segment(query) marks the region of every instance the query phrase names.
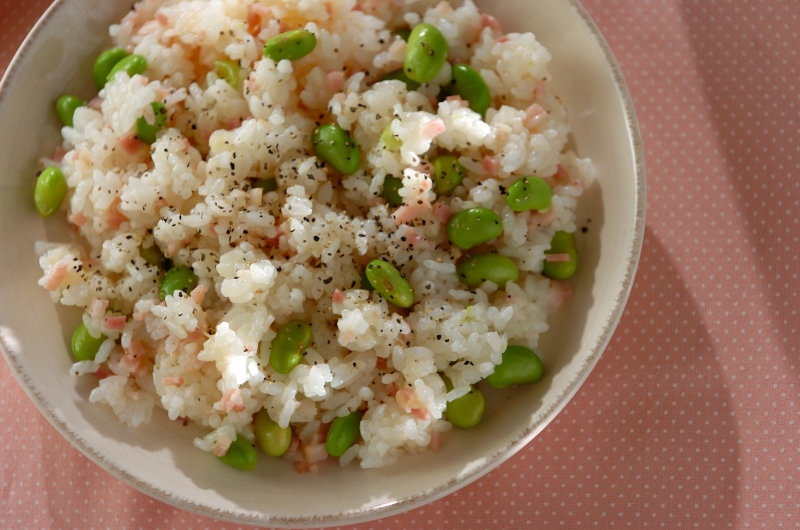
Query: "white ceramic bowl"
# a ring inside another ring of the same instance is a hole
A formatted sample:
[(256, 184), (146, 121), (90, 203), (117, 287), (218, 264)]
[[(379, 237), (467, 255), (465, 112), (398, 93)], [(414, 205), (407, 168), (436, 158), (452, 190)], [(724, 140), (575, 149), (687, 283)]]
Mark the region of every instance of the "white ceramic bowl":
[(66, 229), (57, 222), (39, 218), (31, 202), (37, 158), (51, 153), (59, 141), (59, 126), (51, 104), (63, 93), (92, 94), (91, 69), (93, 58), (108, 44), (107, 27), (130, 9), (130, 1), (88, 0), (57, 0), (27, 38), (6, 74), (0, 93), (0, 226), (5, 227), (0, 236), (0, 348), (19, 381), (38, 408), (64, 437), (104, 470), (157, 499), (211, 517), (243, 523), (283, 526), (315, 526), (351, 523), (386, 516), (430, 502), (469, 483), (508, 459), (539, 433), (567, 403), (596, 364), (619, 319), (633, 281), (644, 233), (645, 185), (642, 146), (631, 101), (618, 67), (603, 39), (578, 2), (571, 0), (477, 2), (481, 8), (497, 17), (507, 32), (532, 30), (553, 55), (551, 66), (555, 90), (567, 102), (575, 147), (580, 156), (592, 158), (598, 173), (597, 181), (589, 183), (580, 204), (579, 225), (589, 229), (578, 237), (581, 266), (573, 282), (576, 295), (553, 322), (541, 345), (548, 358), (544, 380), (535, 385), (487, 395), (487, 412), (480, 427), (449, 434), (442, 450), (404, 458), (397, 466), (376, 470), (331, 466), (318, 475), (300, 474), (282, 460), (262, 458), (257, 471), (245, 474), (223, 466), (193, 449), (191, 441), (201, 431), (169, 420), (161, 410), (150, 424), (133, 430), (120, 424), (109, 407), (91, 405), (86, 401), (95, 379), (70, 377), (69, 335), (80, 315), (56, 306), (36, 283), (40, 274), (33, 243), (38, 240), (64, 240)]

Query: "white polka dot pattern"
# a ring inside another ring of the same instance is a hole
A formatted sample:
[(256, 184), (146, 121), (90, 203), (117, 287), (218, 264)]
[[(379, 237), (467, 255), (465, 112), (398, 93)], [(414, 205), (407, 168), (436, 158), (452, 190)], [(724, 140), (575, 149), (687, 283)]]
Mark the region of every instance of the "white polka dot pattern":
[[(634, 97), (645, 143), (648, 169), (648, 228), (639, 273), (623, 320), (596, 370), (562, 414), (520, 454), (476, 483), (419, 510), (355, 527), (360, 529), (573, 527), (783, 528), (800, 526), (797, 473), (798, 433), (798, 277), (800, 193), (800, 142), (798, 107), (798, 58), (800, 3), (794, 0), (583, 0), (617, 56)], [(139, 493), (100, 470), (65, 442), (36, 411), (4, 364), (0, 362), (0, 420), (3, 424), (0, 511), (1, 528), (235, 528), (172, 508)], [(2, 2), (4, 16), (0, 20), (0, 66), (5, 67), (27, 31), (50, 1)]]

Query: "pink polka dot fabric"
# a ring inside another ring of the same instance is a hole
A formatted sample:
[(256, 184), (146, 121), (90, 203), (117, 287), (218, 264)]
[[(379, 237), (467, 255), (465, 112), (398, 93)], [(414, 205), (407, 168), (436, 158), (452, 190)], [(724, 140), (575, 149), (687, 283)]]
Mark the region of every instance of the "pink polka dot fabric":
[[(800, 526), (800, 433), (798, 429), (798, 328), (800, 181), (799, 1), (793, 0), (584, 0), (584, 4), (612, 46), (633, 94), (645, 142), (648, 174), (648, 224), (638, 277), (622, 321), (601, 361), (575, 398), (547, 429), (515, 457), (479, 481), (439, 501), (402, 515), (360, 525), (358, 529), (581, 527), (683, 528), (787, 528)], [(135, 491), (98, 468), (65, 442), (37, 412), (5, 365), (0, 362), (0, 449), (0, 528), (235, 528), (172, 508)], [(50, 0), (1, 1), (0, 66), (5, 67), (25, 35)]]

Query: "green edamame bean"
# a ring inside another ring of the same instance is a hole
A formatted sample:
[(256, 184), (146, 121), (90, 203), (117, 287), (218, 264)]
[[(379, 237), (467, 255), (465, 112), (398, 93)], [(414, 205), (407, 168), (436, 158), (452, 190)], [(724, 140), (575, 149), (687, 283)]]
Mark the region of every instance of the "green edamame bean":
[(167, 295), (173, 295), (177, 291), (183, 291), (185, 294), (190, 292), (198, 285), (198, 278), (190, 268), (183, 266), (175, 266), (165, 273), (161, 280), (159, 288), (160, 299), (165, 300)]
[(403, 81), (406, 85), (408, 91), (416, 91), (421, 86), (420, 83), (411, 79), (407, 76), (402, 68), (387, 73), (383, 75), (380, 79), (380, 81), (395, 80)]
[(137, 120), (135, 130), (138, 138), (149, 145), (155, 142), (157, 133), (164, 127), (167, 119), (167, 110), (163, 103), (156, 101), (151, 104), (155, 118), (152, 124), (148, 123), (144, 116), (141, 117)]
[(263, 50), (264, 56), (278, 62), (285, 59), (293, 61), (303, 58), (315, 49), (317, 42), (316, 36), (312, 33), (304, 29), (298, 29), (285, 32), (272, 38), (265, 43)]
[(71, 341), (71, 350), (76, 361), (93, 361), (98, 353), (100, 347), (107, 338), (103, 335), (97, 338), (91, 335), (85, 324), (81, 322), (74, 331)]
[(461, 249), (466, 250), (500, 236), (503, 231), (502, 223), (498, 214), (491, 210), (481, 207), (475, 207), (460, 212), (452, 216), (447, 226), (447, 232), (448, 238), (452, 244)]
[(452, 95), (459, 95), (461, 98), (469, 103), (469, 108), (483, 117), (491, 105), (491, 95), (488, 87), (486, 83), (479, 72), (467, 65), (463, 64), (458, 64), (453, 67), (452, 72), (453, 79), (451, 84), (448, 88), (448, 92)]
[(432, 162), (434, 169), (434, 173), (433, 177), (434, 183), (434, 191), (439, 195), (445, 195), (450, 193), (458, 187), (463, 180), (466, 174), (466, 170), (456, 157), (451, 155), (445, 155), (434, 158)]
[(326, 439), (326, 450), (330, 456), (339, 457), (355, 444), (360, 434), (360, 424), (362, 417), (362, 413), (357, 410), (343, 417), (338, 417), (332, 421)]
[(160, 267), (164, 265), (166, 259), (159, 247), (155, 245), (145, 248), (141, 248), (139, 254), (148, 264)]
[(131, 77), (137, 74), (142, 74), (147, 70), (148, 64), (146, 58), (141, 55), (135, 54), (123, 58), (114, 65), (110, 71), (106, 79), (107, 83), (113, 80), (117, 73), (124, 71)]
[(100, 90), (105, 86), (109, 79), (110, 74), (113, 68), (123, 59), (130, 55), (126, 50), (119, 48), (112, 48), (101, 53), (96, 60), (93, 69), (93, 76), (97, 89)]
[(403, 198), (399, 195), (399, 191), (403, 186), (402, 179), (391, 176), (387, 176), (384, 180), (383, 187), (380, 195), (385, 199), (390, 206), (399, 206), (403, 204)]
[(515, 385), (533, 383), (541, 379), (543, 372), (543, 366), (541, 361), (535, 352), (525, 347), (512, 345), (507, 348), (503, 354), (501, 364), (495, 366), (495, 371), (486, 378), (487, 383), (496, 388), (500, 389)]
[(391, 129), (391, 124), (389, 124), (383, 130), (380, 138), (381, 144), (387, 149), (391, 151), (395, 151), (401, 147), (402, 143), (400, 139), (396, 136), (394, 134)]
[(392, 30), (392, 35), (398, 36), (402, 39), (407, 42), (410, 36), (411, 32), (412, 31), (408, 28), (400, 28), (393, 31)]
[(447, 41), (437, 27), (427, 23), (421, 23), (413, 28), (409, 37), (404, 63), (404, 72), (411, 79), (420, 83), (430, 82), (439, 72), (446, 61), (449, 50)]
[(369, 292), (374, 291), (374, 288), (370, 282), (366, 275), (366, 270), (364, 270), (361, 275), (360, 288), (364, 290), (371, 291)]
[(66, 195), (67, 189), (66, 179), (59, 167), (51, 166), (42, 171), (37, 180), (34, 191), (34, 202), (38, 213), (43, 217), (48, 217), (58, 211)]
[(238, 470), (247, 471), (254, 470), (258, 462), (258, 457), (255, 449), (243, 436), (239, 435), (231, 444), (226, 454), (222, 456), (216, 457), (223, 463)]
[(388, 301), (399, 307), (408, 308), (412, 306), (414, 302), (414, 295), (413, 290), (408, 281), (404, 279), (398, 270), (391, 263), (378, 259), (372, 261), (367, 265), (365, 273), (369, 281), (375, 289)]
[(240, 90), (241, 86), (241, 79), (240, 77), (241, 67), (238, 62), (227, 60), (218, 60), (214, 62), (215, 71), (220, 78), (223, 79), (236, 90)]
[(462, 282), (471, 287), (477, 287), (483, 284), (487, 280), (497, 284), (499, 288), (504, 289), (508, 280), (513, 282), (518, 279), (519, 273), (518, 268), (513, 260), (505, 256), (494, 253), (487, 253), (473, 256), (460, 263), (457, 267), (457, 273)]
[(275, 338), (272, 342), (270, 357), (269, 362), (276, 371), (283, 374), (291, 372), (302, 360), (303, 355), (312, 342), (313, 338), (311, 326), (305, 322), (300, 320), (295, 320), (289, 322), (280, 328)]
[(508, 188), (506, 201), (510, 208), (516, 212), (531, 210), (543, 210), (549, 207), (551, 203), (553, 192), (548, 183), (539, 177), (531, 176), (527, 176), (516, 181)]
[(278, 188), (276, 179), (272, 178), (264, 178), (262, 179), (258, 179), (254, 182), (253, 187), (256, 188), (261, 188), (263, 191), (263, 193), (266, 193), (277, 190)]
[(360, 153), (358, 145), (349, 133), (334, 123), (318, 127), (314, 132), (312, 142), (314, 152), (316, 156), (344, 175), (349, 175), (357, 171), (360, 164)]
[(575, 245), (573, 234), (561, 231), (555, 233), (551, 242), (551, 249), (545, 252), (546, 255), (551, 254), (566, 254), (570, 257), (569, 261), (548, 261), (545, 259), (543, 271), (543, 275), (556, 280), (564, 280), (570, 278), (575, 272), (577, 268), (577, 251)]
[(271, 419), (266, 409), (262, 409), (256, 416), (254, 424), (254, 432), (257, 444), (265, 454), (275, 457), (282, 456), (288, 449), (291, 443), (292, 437), (292, 430), (290, 426), (283, 428), (276, 422)]
[[(476, 426), (481, 420), (485, 407), (485, 401), (483, 395), (475, 386), (471, 385), (470, 392), (458, 398), (447, 403), (446, 409), (444, 413), (445, 418), (456, 427), (465, 428), (470, 428)], [(453, 385), (450, 379), (445, 374), (439, 373), (445, 383), (447, 393), (453, 389)]]
[(64, 95), (58, 99), (55, 106), (57, 115), (64, 126), (73, 127), (73, 119), (75, 110), (80, 107), (84, 106), (84, 102), (80, 98), (69, 95)]

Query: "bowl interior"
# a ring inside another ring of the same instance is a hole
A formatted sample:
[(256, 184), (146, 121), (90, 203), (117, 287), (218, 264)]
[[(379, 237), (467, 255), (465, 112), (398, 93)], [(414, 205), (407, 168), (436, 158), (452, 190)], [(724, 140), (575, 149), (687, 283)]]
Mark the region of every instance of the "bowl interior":
[(54, 4), (29, 38), (7, 74), (0, 95), (0, 218), (6, 229), (0, 233), (0, 340), (4, 356), (35, 404), (66, 438), (97, 464), (142, 491), (171, 504), (217, 518), (241, 522), (293, 526), (316, 526), (358, 521), (384, 516), (431, 501), (475, 479), (512, 455), (546, 426), (576, 391), (599, 358), (619, 318), (632, 283), (642, 239), (644, 222), (644, 174), (640, 141), (631, 102), (608, 50), (581, 8), (573, 0), (475, 2), (498, 18), (506, 31), (533, 31), (554, 56), (550, 67), (557, 93), (567, 102), (574, 146), (580, 156), (592, 158), (598, 177), (588, 184), (580, 205), (578, 243), (581, 265), (573, 283), (576, 295), (556, 317), (541, 344), (547, 376), (536, 386), (487, 393), (487, 414), (479, 428), (446, 434), (444, 449), (403, 459), (399, 465), (379, 470), (362, 470), (356, 466), (326, 465), (318, 475), (299, 474), (284, 461), (262, 458), (255, 473), (241, 473), (225, 467), (192, 447), (191, 440), (203, 431), (168, 420), (160, 410), (150, 424), (133, 430), (120, 424), (109, 407), (90, 405), (86, 399), (96, 381), (92, 377), (74, 378), (67, 373), (71, 363), (67, 348), (70, 333), (79, 318), (78, 311), (56, 307), (37, 283), (40, 273), (33, 244), (39, 240), (64, 241), (71, 237), (62, 216), (43, 221), (36, 213), (31, 200), (38, 158), (50, 155), (60, 140), (58, 121), (51, 103), (67, 91), (89, 99), (95, 94), (90, 72), (94, 56), (108, 44), (107, 27), (130, 9), (130, 3), (101, 0), (60, 0)]

